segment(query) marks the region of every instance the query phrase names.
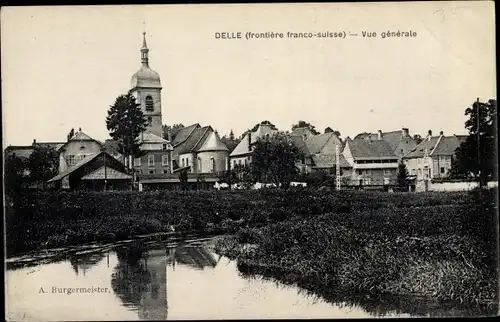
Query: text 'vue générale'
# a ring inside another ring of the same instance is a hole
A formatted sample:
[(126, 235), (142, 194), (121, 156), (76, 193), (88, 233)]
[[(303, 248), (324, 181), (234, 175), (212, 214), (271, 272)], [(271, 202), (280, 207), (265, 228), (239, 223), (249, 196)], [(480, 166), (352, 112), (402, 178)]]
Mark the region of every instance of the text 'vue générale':
[(240, 32), (241, 31), (233, 32), (214, 32), (214, 39), (233, 40), (237, 40), (244, 39), (248, 40), (257, 39), (302, 39), (325, 38), (333, 38), (344, 39), (348, 37), (369, 38), (412, 38), (417, 37), (417, 32), (410, 30), (404, 30), (393, 31), (387, 30), (389, 31), (378, 32), (372, 31), (350, 32), (343, 31), (303, 32)]

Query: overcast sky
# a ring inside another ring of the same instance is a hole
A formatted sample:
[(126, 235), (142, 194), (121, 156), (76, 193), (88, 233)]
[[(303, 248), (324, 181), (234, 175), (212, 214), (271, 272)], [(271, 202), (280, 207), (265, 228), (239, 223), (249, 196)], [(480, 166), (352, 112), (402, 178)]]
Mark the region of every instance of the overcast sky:
[[(236, 135), (263, 120), (270, 120), (283, 131), (299, 120), (306, 120), (321, 130), (329, 126), (350, 137), (364, 131), (390, 131), (408, 127), (411, 133), (425, 134), (429, 128), (438, 133), (441, 129), (447, 134), (464, 134), (465, 110), (478, 96), (482, 101), (496, 97), (494, 5), (492, 1), (453, 2), (309, 4), (130, 6), (30, 7), (2, 7), (1, 24), (2, 56), (2, 103), (4, 144), (20, 145), (38, 141), (64, 141), (71, 127), (79, 128), (96, 139), (103, 140), (109, 137), (105, 124), (106, 112), (117, 96), (128, 91), (131, 77), (140, 67), (140, 51), (143, 29), (147, 32), (151, 68), (160, 73), (162, 85), (162, 112), (164, 125), (174, 123), (212, 125), (222, 135), (233, 129)], [(309, 32), (344, 31), (359, 35), (345, 38), (229, 40), (215, 39), (214, 32), (269, 32)], [(417, 38), (380, 38), (382, 31), (416, 31)], [(362, 38), (362, 31), (377, 32), (377, 38)]]

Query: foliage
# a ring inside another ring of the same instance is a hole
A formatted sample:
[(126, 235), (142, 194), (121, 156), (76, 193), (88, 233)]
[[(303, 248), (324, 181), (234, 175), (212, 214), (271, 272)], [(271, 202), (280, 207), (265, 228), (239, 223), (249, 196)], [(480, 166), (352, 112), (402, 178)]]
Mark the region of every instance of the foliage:
[(338, 137), (340, 138), (341, 137), (341, 133), (337, 130), (333, 130), (331, 127), (327, 127), (326, 129), (325, 127), (324, 133), (333, 133)]
[(402, 188), (407, 188), (408, 186), (408, 178), (409, 174), (406, 165), (402, 162), (400, 162), (398, 166), (397, 178), (398, 186)]
[(224, 135), (221, 139), (221, 141), (225, 144), (229, 151), (230, 154), (242, 140), (240, 139), (235, 138), (235, 136), (232, 130), (231, 129), (229, 136)]
[(54, 148), (35, 144), (33, 152), (30, 155), (27, 161), (27, 165), (29, 173), (30, 181), (40, 182), (40, 181), (44, 183), (48, 180), (54, 177), (58, 173), (59, 159), (59, 155)]
[(4, 186), (8, 195), (13, 196), (19, 192), (28, 180), (28, 176), (27, 172), (28, 168), (27, 160), (13, 154), (7, 156), (5, 161), (4, 168)]
[(172, 126), (168, 125), (163, 125), (163, 138), (167, 140), (169, 140), (169, 134), (171, 135), (170, 140), (174, 140), (176, 135), (184, 126), (182, 123), (177, 123), (179, 124), (173, 124)]
[(250, 165), (250, 170), (255, 181), (259, 182), (274, 183), (276, 186), (287, 187), (298, 171), (296, 165), (297, 161), (301, 160), (303, 156), (299, 149), (293, 143), (288, 136), (281, 133), (278, 133), (265, 140), (259, 139), (256, 143), (253, 151), (252, 162)]
[(417, 145), (421, 143), (423, 140), (423, 139), (420, 134), (415, 134), (413, 137), (413, 138), (415, 141)]
[(469, 131), (469, 135), (464, 142), (461, 143), (455, 154), (450, 175), (452, 177), (469, 177), (472, 173), (476, 178), (477, 176), (483, 185), (488, 181), (497, 177), (497, 105), (496, 100), (490, 100), (486, 103), (476, 102), (465, 110), (465, 115), (470, 117), (465, 123), (465, 128)]
[(117, 141), (119, 152), (124, 155), (126, 160), (131, 155), (138, 158), (141, 155), (139, 139), (139, 135), (146, 130), (148, 123), (141, 109), (134, 96), (130, 92), (116, 98), (115, 102), (108, 111), (106, 119), (106, 125), (110, 133), (111, 138)]
[(187, 189), (188, 177), (188, 173), (187, 169), (183, 169), (179, 171), (179, 178), (182, 191)]
[[(249, 130), (252, 132), (256, 131), (261, 124), (265, 125), (269, 125), (273, 130), (277, 130), (276, 126), (274, 124), (267, 120), (265, 120), (261, 122), (254, 125), (255, 126), (251, 129)], [(243, 133), (242, 137), (246, 134), (246, 133), (247, 132)]]
[(297, 124), (293, 124), (291, 128), (292, 131), (296, 129), (297, 128), (303, 128), (305, 127), (309, 129), (314, 135), (321, 134), (314, 128), (316, 127), (306, 121), (300, 120), (299, 120)]

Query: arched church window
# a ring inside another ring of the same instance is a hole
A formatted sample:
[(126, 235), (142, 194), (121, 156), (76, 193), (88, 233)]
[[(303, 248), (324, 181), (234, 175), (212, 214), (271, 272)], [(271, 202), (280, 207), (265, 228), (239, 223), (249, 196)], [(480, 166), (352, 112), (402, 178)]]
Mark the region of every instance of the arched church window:
[(145, 102), (146, 106), (146, 110), (151, 111), (155, 110), (154, 109), (154, 104), (153, 99), (150, 95), (146, 96)]

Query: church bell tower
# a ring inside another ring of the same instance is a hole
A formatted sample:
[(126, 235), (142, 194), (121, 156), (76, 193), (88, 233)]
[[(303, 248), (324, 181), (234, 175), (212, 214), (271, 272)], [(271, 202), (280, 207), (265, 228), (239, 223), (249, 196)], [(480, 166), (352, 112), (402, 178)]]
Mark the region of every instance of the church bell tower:
[(149, 122), (149, 124), (146, 131), (148, 131), (162, 138), (163, 131), (162, 122), (161, 97), (161, 84), (159, 74), (151, 69), (149, 65), (149, 50), (146, 41), (146, 34), (144, 31), (143, 36), (143, 42), (141, 50), (141, 68), (131, 77), (131, 92), (137, 100), (140, 105), (143, 112)]

